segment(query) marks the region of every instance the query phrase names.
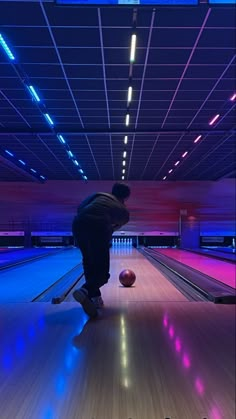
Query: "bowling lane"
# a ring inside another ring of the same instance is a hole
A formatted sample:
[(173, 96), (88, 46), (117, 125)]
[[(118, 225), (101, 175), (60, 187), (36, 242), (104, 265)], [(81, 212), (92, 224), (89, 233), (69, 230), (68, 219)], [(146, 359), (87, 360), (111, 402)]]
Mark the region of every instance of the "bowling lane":
[(32, 299), (42, 292), (81, 261), (81, 255), (79, 249), (70, 249), (49, 256), (39, 260), (28, 262), (23, 265), (2, 271), (0, 271), (0, 302), (27, 302), (32, 301)]
[[(111, 262), (110, 269), (111, 277), (107, 285), (102, 288), (102, 293), (106, 306), (111, 306), (114, 302), (119, 303), (126, 303), (130, 302), (137, 303), (141, 301), (149, 302), (156, 301), (188, 301), (186, 297), (171, 284), (162, 273), (155, 268), (145, 257), (134, 248), (125, 247), (111, 248), (110, 254), (111, 256)], [(126, 268), (133, 270), (136, 275), (136, 282), (131, 288), (124, 288), (120, 283), (118, 279), (120, 272)], [(67, 301), (73, 301), (72, 290), (71, 294), (67, 297)]]
[(172, 249), (168, 248), (164, 249), (157, 248), (156, 251), (180, 262), (195, 269), (200, 271), (205, 274), (233, 288), (236, 288), (236, 265), (231, 263), (212, 258), (202, 255), (188, 251), (177, 249)]
[(1, 305), (0, 391), (1, 419), (17, 418), (24, 419), (74, 418), (79, 419), (163, 419), (167, 418), (180, 419), (235, 419), (235, 308), (231, 306), (222, 306), (205, 303), (171, 302), (148, 302), (140, 301), (136, 304), (130, 303), (123, 305), (115, 302), (102, 310), (98, 320), (88, 321), (79, 304), (71, 303), (56, 306), (45, 303), (29, 303)]
[(49, 254), (58, 253), (56, 252), (61, 251), (57, 249), (43, 248), (34, 248), (30, 249), (4, 249), (0, 254), (0, 269), (4, 267), (7, 267), (29, 259), (33, 259), (37, 257)]

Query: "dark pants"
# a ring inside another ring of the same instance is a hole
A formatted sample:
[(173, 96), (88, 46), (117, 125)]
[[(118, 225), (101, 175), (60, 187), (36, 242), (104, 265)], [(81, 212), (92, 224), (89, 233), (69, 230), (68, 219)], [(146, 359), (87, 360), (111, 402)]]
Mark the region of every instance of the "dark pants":
[(85, 279), (85, 283), (82, 287), (87, 289), (90, 298), (102, 295), (101, 294), (100, 287), (107, 283), (110, 276), (109, 272), (110, 264), (110, 259), (109, 248), (111, 236), (108, 228), (105, 222), (95, 217), (85, 217), (85, 216), (78, 220), (76, 228), (77, 230), (76, 238), (77, 244), (81, 251), (83, 259), (83, 264)]

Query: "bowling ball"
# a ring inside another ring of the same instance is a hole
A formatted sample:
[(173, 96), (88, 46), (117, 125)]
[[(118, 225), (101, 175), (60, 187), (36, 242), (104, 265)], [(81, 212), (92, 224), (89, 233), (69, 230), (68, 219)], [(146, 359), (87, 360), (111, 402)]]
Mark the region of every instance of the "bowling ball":
[(131, 287), (134, 283), (136, 279), (136, 275), (135, 274), (132, 270), (128, 269), (125, 269), (120, 273), (119, 278), (120, 283), (125, 287)]

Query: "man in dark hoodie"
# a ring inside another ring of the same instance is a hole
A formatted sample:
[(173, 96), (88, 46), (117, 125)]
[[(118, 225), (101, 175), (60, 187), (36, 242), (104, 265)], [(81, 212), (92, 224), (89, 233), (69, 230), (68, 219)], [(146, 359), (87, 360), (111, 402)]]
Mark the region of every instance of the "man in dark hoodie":
[(129, 221), (129, 213), (123, 202), (130, 196), (130, 189), (125, 183), (114, 183), (112, 190), (112, 194), (104, 193), (96, 193), (90, 196), (81, 203), (78, 208), (77, 213), (73, 221), (72, 229), (76, 244), (80, 249), (82, 254), (85, 279), (85, 283), (81, 288), (74, 291), (73, 296), (82, 306), (85, 312), (91, 317), (97, 317), (97, 308), (101, 308), (104, 304), (101, 295), (100, 287), (107, 283), (110, 276), (109, 272), (110, 262), (109, 248), (113, 232), (117, 230)]

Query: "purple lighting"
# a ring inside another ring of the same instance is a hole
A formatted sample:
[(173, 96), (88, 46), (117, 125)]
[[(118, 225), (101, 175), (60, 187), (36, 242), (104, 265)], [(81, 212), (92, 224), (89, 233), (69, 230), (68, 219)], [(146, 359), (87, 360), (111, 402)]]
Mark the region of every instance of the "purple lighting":
[(212, 126), (216, 120), (220, 117), (220, 114), (218, 114), (209, 122), (209, 126), (210, 124)]
[(199, 135), (194, 141), (194, 143), (196, 143), (201, 139), (202, 135)]
[(171, 169), (167, 172), (169, 173), (172, 173), (173, 169)]
[(177, 337), (175, 341), (175, 347), (177, 353), (178, 351), (178, 354), (181, 350), (181, 342), (179, 338)]
[(168, 318), (166, 314), (164, 317), (163, 323), (166, 328), (168, 324)]
[(175, 164), (176, 167), (180, 162), (181, 161), (177, 161)]
[(189, 356), (185, 353), (183, 356), (183, 363), (184, 367), (188, 369), (188, 367), (189, 369), (191, 364), (190, 361)]
[(188, 153), (188, 151), (185, 151), (182, 156), (184, 158)]
[(222, 419), (222, 416), (219, 411), (217, 407), (213, 407), (210, 413), (210, 419)]
[(172, 339), (174, 335), (174, 329), (172, 325), (169, 327), (169, 335)]
[(200, 378), (196, 378), (195, 383), (195, 387), (197, 391), (200, 395), (203, 395), (204, 391), (204, 386), (201, 379)]
[(236, 93), (234, 93), (232, 97), (231, 96), (230, 101), (234, 101), (236, 98)]

